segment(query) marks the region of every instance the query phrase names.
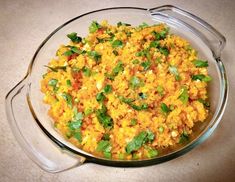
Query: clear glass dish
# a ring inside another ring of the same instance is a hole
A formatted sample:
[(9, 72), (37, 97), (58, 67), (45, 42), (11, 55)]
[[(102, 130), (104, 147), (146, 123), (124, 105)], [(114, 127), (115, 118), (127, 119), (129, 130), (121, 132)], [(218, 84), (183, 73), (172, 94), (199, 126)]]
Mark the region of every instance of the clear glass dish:
[[(225, 38), (208, 23), (186, 11), (170, 5), (163, 6), (149, 9), (134, 7), (117, 7), (98, 10), (81, 15), (67, 22), (59, 27), (54, 31), (44, 40), (35, 53), (32, 60), (25, 78), (14, 87), (6, 96), (6, 111), (11, 128), (17, 140), (30, 158), (46, 171), (55, 172), (59, 172), (89, 162), (101, 164), (103, 165), (133, 167), (151, 165), (167, 161), (184, 154), (208, 138), (215, 129), (222, 117), (226, 104), (228, 96), (228, 83), (224, 66), (220, 58), (220, 54), (225, 45)], [(179, 145), (162, 152), (158, 157), (150, 159), (140, 160), (112, 160), (94, 156), (77, 148), (63, 138), (60, 134), (56, 132), (50, 118), (47, 114), (48, 106), (42, 103), (43, 94), (40, 91), (40, 80), (46, 68), (44, 67), (54, 55), (59, 45), (68, 43), (66, 34), (76, 31), (81, 36), (87, 35), (87, 28), (92, 20), (100, 21), (105, 19), (111, 24), (115, 24), (120, 21), (129, 23), (135, 26), (145, 22), (149, 24), (154, 24), (162, 22), (167, 24), (171, 29), (171, 33), (177, 34), (188, 40), (199, 53), (199, 57), (208, 60), (209, 64), (209, 74), (213, 77), (213, 81), (209, 85), (210, 101), (211, 103), (210, 114), (206, 122), (195, 125), (193, 134), (187, 144), (183, 145)]]

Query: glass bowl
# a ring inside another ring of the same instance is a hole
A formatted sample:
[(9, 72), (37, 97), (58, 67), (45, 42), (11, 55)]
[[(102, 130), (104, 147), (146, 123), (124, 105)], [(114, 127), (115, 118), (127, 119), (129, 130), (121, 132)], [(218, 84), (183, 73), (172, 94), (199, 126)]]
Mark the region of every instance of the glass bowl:
[[(12, 130), (17, 140), (30, 158), (46, 171), (55, 172), (61, 171), (89, 162), (97, 163), (103, 165), (133, 167), (150, 165), (164, 162), (184, 154), (208, 138), (215, 129), (222, 117), (226, 104), (228, 96), (228, 84), (225, 69), (223, 63), (220, 58), (220, 54), (225, 45), (225, 38), (210, 25), (201, 19), (182, 9), (169, 5), (149, 9), (134, 7), (117, 7), (98, 10), (81, 15), (70, 20), (59, 27), (54, 31), (44, 40), (35, 53), (29, 66), (28, 71), (24, 79), (17, 84), (6, 96), (6, 110), (8, 119)], [(151, 159), (137, 160), (114, 160), (98, 157), (79, 149), (68, 142), (55, 130), (50, 118), (47, 113), (48, 107), (42, 101), (43, 95), (40, 90), (40, 82), (42, 74), (46, 72), (45, 66), (54, 55), (59, 45), (68, 43), (66, 36), (68, 33), (77, 32), (79, 36), (86, 36), (88, 32), (88, 27), (93, 20), (100, 21), (105, 19), (111, 24), (115, 24), (120, 21), (129, 23), (135, 26), (145, 22), (149, 24), (166, 23), (170, 28), (170, 32), (179, 35), (188, 40), (199, 53), (199, 57), (209, 61), (209, 74), (214, 78), (209, 85), (210, 101), (211, 104), (209, 116), (205, 122), (196, 124), (190, 137), (190, 141), (186, 144), (182, 145), (178, 145), (161, 152), (161, 155)]]

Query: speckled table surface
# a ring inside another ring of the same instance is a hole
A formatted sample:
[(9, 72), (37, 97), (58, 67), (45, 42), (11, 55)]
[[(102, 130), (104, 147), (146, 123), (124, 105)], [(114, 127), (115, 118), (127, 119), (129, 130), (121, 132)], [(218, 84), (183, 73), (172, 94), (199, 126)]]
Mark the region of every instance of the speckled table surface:
[[(153, 0), (143, 1), (137, 1), (131, 0), (127, 1), (119, 0), (96, 1), (92, 0), (88, 1), (64, 0), (59, 1), (53, 0), (43, 0), (39, 1), (23, 0), (0, 0), (0, 69), (1, 67), (0, 107), (0, 181), (47, 181), (93, 181), (149, 181), (234, 181), (235, 177), (235, 127), (234, 116), (235, 98), (234, 94), (235, 84), (235, 70), (234, 50), (235, 40), (235, 1), (231, 0), (185, 1), (187, 0), (172, 1), (168, 0), (163, 2)], [(164, 4), (176, 5), (188, 10), (214, 25), (227, 39), (227, 44), (222, 54), (222, 58), (227, 70), (230, 83), (230, 93), (227, 108), (221, 122), (212, 136), (199, 146), (190, 152), (183, 156), (165, 163), (153, 166), (138, 168), (123, 168), (107, 167), (94, 164), (87, 164), (61, 173), (53, 174), (45, 172), (29, 159), (20, 147), (13, 136), (9, 127), (5, 112), (4, 100), (7, 92), (23, 78), (33, 54), (43, 39), (57, 27), (66, 21), (78, 15), (92, 10), (116, 6), (136, 6), (150, 8)]]

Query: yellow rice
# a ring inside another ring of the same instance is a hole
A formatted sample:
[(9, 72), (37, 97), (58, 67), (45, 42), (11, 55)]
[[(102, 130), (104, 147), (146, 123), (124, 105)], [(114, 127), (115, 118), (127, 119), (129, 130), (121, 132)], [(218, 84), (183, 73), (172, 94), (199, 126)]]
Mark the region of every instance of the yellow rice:
[[(105, 133), (109, 135), (108, 141), (110, 145), (108, 158), (117, 159), (143, 159), (157, 156), (161, 149), (173, 146), (179, 143), (183, 136), (190, 136), (192, 129), (196, 122), (204, 122), (208, 115), (208, 109), (201, 101), (207, 99), (207, 82), (200, 80), (193, 80), (191, 76), (201, 74), (208, 76), (207, 67), (196, 67), (193, 61), (198, 59), (196, 50), (191, 47), (188, 41), (176, 35), (171, 34), (167, 34), (165, 38), (158, 41), (160, 46), (169, 50), (169, 55), (164, 55), (158, 48), (152, 47), (149, 49), (151, 42), (155, 40), (154, 32), (159, 33), (167, 29), (166, 24), (161, 24), (148, 26), (134, 27), (123, 24), (117, 26), (109, 25), (106, 21), (102, 21), (98, 30), (94, 31), (78, 43), (70, 41), (69, 46), (61, 45), (58, 50), (55, 57), (48, 64), (49, 68), (41, 81), (41, 90), (44, 94), (44, 102), (50, 105), (48, 113), (53, 120), (55, 128), (70, 142), (81, 149), (97, 156), (106, 157), (102, 150), (97, 150), (98, 144), (101, 140), (105, 141), (104, 136)], [(102, 92), (105, 96), (103, 103), (107, 109), (107, 113), (112, 119), (113, 124), (111, 128), (105, 128), (97, 117), (97, 110), (101, 108), (101, 103), (97, 101), (97, 94)], [(143, 143), (139, 148), (128, 153), (126, 147), (141, 131), (151, 131), (154, 135), (154, 139)], [(75, 109), (83, 115), (81, 127), (79, 129), (81, 136), (80, 142), (72, 133), (69, 124), (73, 120)], [(79, 50), (90, 51), (95, 51), (101, 56), (98, 61), (93, 57), (85, 53), (66, 55), (65, 52), (70, 50), (72, 45)], [(124, 98), (132, 98), (135, 105), (140, 105), (144, 102), (148, 107), (147, 109), (139, 110), (134, 109), (130, 104), (123, 102), (120, 96)], [(111, 80), (107, 78), (107, 74), (111, 73), (120, 60), (123, 65), (123, 69)], [(141, 84), (133, 88), (130, 83), (133, 76), (139, 80)], [(168, 70), (170, 66), (176, 68), (180, 78), (177, 79), (175, 74)], [(62, 93), (68, 93), (73, 98), (70, 105)], [(189, 97), (185, 102), (180, 98), (184, 89)], [(112, 91), (106, 94), (103, 90), (107, 84), (111, 85)], [(148, 50), (148, 57), (135, 54), (143, 50)], [(115, 47), (111, 44), (116, 40), (122, 41), (123, 45)], [(146, 71), (142, 63), (148, 61), (150, 64)], [(167, 108), (167, 112), (161, 109), (163, 102)], [(91, 71), (86, 76), (84, 70), (84, 67)], [(149, 154), (149, 150), (156, 151), (153, 156)], [(47, 84), (53, 79), (58, 81), (55, 83)], [(110, 40), (110, 34), (114, 38)], [(132, 124), (133, 118), (136, 123)], [(83, 113), (89, 111), (87, 115)], [(50, 68), (59, 68), (54, 70)], [(76, 73), (73, 72), (76, 67)], [(146, 98), (140, 98), (141, 95)]]

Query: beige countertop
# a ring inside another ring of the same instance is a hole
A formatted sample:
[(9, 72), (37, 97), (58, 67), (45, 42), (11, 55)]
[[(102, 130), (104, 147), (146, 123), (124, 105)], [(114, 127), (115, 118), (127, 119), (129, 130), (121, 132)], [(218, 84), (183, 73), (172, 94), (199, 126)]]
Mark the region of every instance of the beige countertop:
[(87, 1), (83, 0), (78, 1), (74, 0), (67, 1), (63, 0), (58, 1), (46, 0), (33, 1), (31, 0), (0, 0), (0, 66), (1, 70), (0, 77), (1, 82), (0, 91), (0, 182), (11, 181), (43, 181), (47, 182), (52, 181), (108, 181), (192, 181), (231, 181), (235, 179), (235, 114), (234, 110), (235, 106), (235, 98), (234, 94), (235, 84), (235, 53), (234, 49), (235, 41), (235, 1), (231, 0), (225, 0), (221, 1), (217, 0), (180, 1), (164, 1), (164, 4), (173, 4), (181, 7), (204, 19), (211, 24), (225, 36), (227, 40), (227, 44), (222, 54), (222, 59), (226, 67), (230, 83), (230, 93), (227, 107), (221, 122), (211, 137), (202, 144), (185, 155), (178, 158), (162, 164), (147, 167), (137, 168), (123, 168), (107, 167), (94, 164), (87, 164), (61, 173), (53, 174), (45, 172), (29, 159), (19, 146), (12, 134), (7, 121), (5, 111), (4, 101), (6, 93), (21, 80), (25, 74), (33, 54), (39, 45), (45, 37), (61, 24), (70, 19), (81, 14), (92, 10), (116, 6), (131, 6), (151, 8), (156, 6), (163, 5), (163, 3), (155, 0), (141, 1), (136, 1), (132, 0), (126, 1), (122, 0), (98, 1), (91, 0)]

